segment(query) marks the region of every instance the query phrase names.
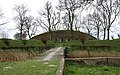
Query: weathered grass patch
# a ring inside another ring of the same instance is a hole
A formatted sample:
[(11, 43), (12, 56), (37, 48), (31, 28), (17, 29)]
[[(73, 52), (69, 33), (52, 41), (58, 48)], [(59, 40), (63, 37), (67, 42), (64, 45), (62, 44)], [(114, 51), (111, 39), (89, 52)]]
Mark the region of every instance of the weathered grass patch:
[(71, 51), (68, 53), (68, 57), (71, 58), (79, 58), (92, 57), (120, 57), (120, 53), (119, 52), (109, 51), (94, 51), (80, 50), (74, 50), (76, 51)]
[(47, 62), (43, 61), (32, 60), (28, 61), (24, 61), (12, 62), (0, 62), (0, 75), (55, 75), (56, 71), (58, 67), (59, 61), (57, 60)]
[(120, 67), (104, 66), (92, 66), (82, 65), (75, 63), (71, 62), (73, 63), (69, 62), (67, 62), (66, 65), (66, 75), (120, 75)]
[(22, 61), (30, 59), (34, 58), (33, 57), (33, 56), (28, 54), (27, 52), (23, 52), (19, 51), (21, 52), (9, 51), (2, 51), (4, 52), (0, 52), (0, 62), (11, 61)]

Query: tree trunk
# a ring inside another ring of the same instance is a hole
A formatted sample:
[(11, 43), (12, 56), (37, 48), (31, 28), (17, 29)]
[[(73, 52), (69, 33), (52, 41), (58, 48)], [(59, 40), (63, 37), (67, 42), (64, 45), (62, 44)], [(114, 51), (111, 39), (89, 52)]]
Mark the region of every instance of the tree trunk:
[(97, 29), (97, 40), (99, 40), (99, 26)]
[(107, 40), (110, 40), (109, 35), (110, 37), (110, 28), (108, 28), (107, 31)]
[(31, 39), (31, 36), (29, 30), (28, 32), (27, 30), (29, 39)]
[(20, 31), (20, 40), (22, 40), (22, 36), (23, 32), (22, 34), (23, 29), (21, 28), (23, 28), (23, 24), (21, 24)]
[(103, 35), (103, 40), (105, 40), (106, 34), (106, 29), (104, 27), (104, 33), (103, 31), (104, 37)]
[(50, 31), (50, 41), (52, 41), (52, 31)]

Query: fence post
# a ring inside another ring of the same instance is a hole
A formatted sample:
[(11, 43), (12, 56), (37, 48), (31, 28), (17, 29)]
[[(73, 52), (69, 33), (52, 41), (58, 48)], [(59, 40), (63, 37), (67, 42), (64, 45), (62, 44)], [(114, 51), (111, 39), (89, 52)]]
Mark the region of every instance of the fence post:
[(65, 47), (64, 50), (64, 58), (67, 58), (68, 51), (68, 47)]

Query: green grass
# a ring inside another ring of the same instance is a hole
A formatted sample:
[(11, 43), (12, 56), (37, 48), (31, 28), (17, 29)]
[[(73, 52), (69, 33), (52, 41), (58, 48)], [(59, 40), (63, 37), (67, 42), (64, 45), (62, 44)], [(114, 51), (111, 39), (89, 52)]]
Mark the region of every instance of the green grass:
[(24, 46), (21, 40), (8, 40), (10, 48), (11, 47), (19, 47)]
[[(6, 47), (7, 45), (3, 42), (6, 41), (9, 43), (9, 47), (15, 47), (28, 46), (35, 46), (33, 47), (41, 46), (45, 46), (42, 41), (38, 40), (18, 40), (4, 39), (0, 39), (0, 47)], [(22, 42), (26, 42), (25, 46), (24, 43)]]
[(58, 67), (59, 61), (56, 60), (47, 62), (43, 61), (32, 60), (28, 61), (24, 61), (12, 62), (0, 62), (0, 75), (55, 75), (56, 71)]
[(114, 40), (93, 40), (85, 41), (85, 45), (107, 45), (114, 46), (112, 47), (120, 46), (120, 39), (116, 39)]
[[(115, 40), (87, 40), (84, 43), (85, 46), (110, 46), (110, 49), (111, 51), (120, 52), (120, 39), (115, 39)], [(73, 51), (73, 50), (79, 50), (75, 48), (75, 49), (71, 47), (73, 45), (73, 46), (83, 46), (83, 45), (80, 40), (73, 40), (73, 41), (70, 41), (65, 43), (63, 42), (62, 45), (67, 46), (67, 47), (70, 47), (70, 52), (72, 50)], [(99, 49), (102, 50), (102, 48)], [(108, 50), (107, 48), (105, 50)], [(91, 49), (93, 51), (94, 49)], [(96, 49), (95, 50), (96, 50)]]
[(66, 65), (67, 63), (66, 71), (66, 75), (120, 75), (120, 67), (104, 66), (94, 66), (80, 65), (81, 64), (67, 62)]
[(26, 46), (44, 46), (43, 42), (39, 40), (27, 40), (26, 43), (25, 47)]

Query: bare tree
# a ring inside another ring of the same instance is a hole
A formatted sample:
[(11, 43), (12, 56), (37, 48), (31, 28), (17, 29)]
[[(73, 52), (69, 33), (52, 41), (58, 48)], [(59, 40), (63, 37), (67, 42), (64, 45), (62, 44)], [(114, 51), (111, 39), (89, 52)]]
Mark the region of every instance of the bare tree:
[(26, 32), (23, 32), (22, 36), (21, 37), (20, 33), (16, 33), (14, 36), (14, 38), (19, 40), (20, 39), (22, 38), (22, 40), (25, 40), (27, 36)]
[(20, 30), (20, 38), (22, 41), (22, 37), (25, 24), (25, 19), (29, 11), (28, 7), (26, 5), (22, 4), (18, 5), (14, 5), (16, 6), (12, 9), (16, 12), (16, 17), (15, 15), (14, 19), (18, 24), (17, 28)]
[(60, 12), (55, 12), (53, 9), (51, 2), (48, 1), (45, 5), (45, 9), (40, 11), (40, 13), (39, 11), (40, 16), (37, 20), (38, 24), (44, 29), (49, 32), (54, 31), (52, 30), (56, 30), (56, 27), (60, 21)]
[(91, 18), (93, 22), (93, 24), (95, 28), (97, 31), (97, 38), (99, 41), (101, 27), (102, 27), (102, 20), (99, 13), (94, 12), (91, 17)]
[[(3, 19), (4, 18), (4, 14), (0, 8), (0, 19)], [(1, 23), (0, 21), (0, 26), (5, 24), (9, 22), (3, 22)]]
[(75, 31), (79, 31), (79, 30), (81, 27), (80, 22), (82, 21), (78, 19), (77, 15), (75, 15), (75, 19), (73, 25), (74, 23), (74, 27)]
[(106, 24), (107, 34), (107, 38), (109, 41), (110, 35), (110, 29), (115, 21), (117, 17), (120, 13), (120, 0), (96, 0), (98, 1), (96, 9), (97, 8), (99, 11), (103, 12), (104, 16), (103, 16), (106, 21), (105, 20)]
[(120, 34), (117, 34), (119, 39), (120, 39)]
[[(7, 21), (5, 22), (4, 20), (3, 22), (4, 18), (4, 14), (0, 8), (0, 26), (4, 25), (9, 22)], [(0, 36), (3, 38), (8, 38), (8, 34), (5, 30), (4, 32), (2, 28), (0, 30), (1, 31)]]
[[(62, 18), (62, 22), (63, 26), (61, 26), (65, 28), (63, 29), (70, 30), (70, 26), (68, 20), (68, 14), (64, 15)], [(77, 16), (78, 15), (75, 15), (73, 25), (74, 25), (73, 28), (76, 32), (77, 31), (80, 29), (79, 20)]]
[[(102, 7), (100, 7), (98, 8), (98, 5), (93, 5), (95, 7), (95, 13), (99, 15), (99, 18), (100, 20), (98, 20), (98, 23), (99, 21), (101, 22), (101, 29), (103, 31), (103, 40), (105, 40), (106, 37), (106, 30), (107, 30), (107, 16), (105, 15), (106, 14), (106, 12), (104, 12), (104, 10), (102, 9)], [(97, 3), (98, 4), (98, 2)], [(96, 21), (97, 21), (97, 20)]]
[(92, 19), (92, 15), (90, 14), (89, 14), (85, 17), (83, 17), (82, 26), (82, 27), (85, 31), (86, 29), (88, 34), (92, 35), (92, 32), (94, 28)]
[(62, 18), (61, 24), (62, 22), (62, 27), (67, 30), (70, 30), (70, 26), (68, 20), (68, 14), (66, 13)]
[(34, 17), (30, 16), (29, 17), (25, 17), (25, 30), (27, 34), (30, 39), (32, 38), (32, 36), (36, 34), (38, 26), (36, 22), (34, 21)]
[(68, 27), (70, 27), (71, 33), (71, 39), (73, 39), (73, 29), (74, 25), (72, 24), (74, 24), (75, 16), (75, 11), (78, 9), (83, 8), (83, 6), (84, 6), (91, 3), (93, 1), (85, 0), (59, 0), (59, 10), (61, 10), (65, 12), (66, 14), (67, 12), (68, 18)]
[(8, 33), (6, 31), (2, 31), (0, 34), (2, 38), (7, 39), (8, 37)]
[(20, 33), (16, 33), (14, 36), (15, 39), (20, 39)]
[(49, 32), (50, 32), (50, 40), (52, 40), (52, 31), (56, 30), (58, 25), (60, 22), (60, 12), (55, 12), (53, 9), (51, 2), (48, 1), (45, 6), (45, 9), (39, 12), (40, 16), (37, 20), (38, 23), (41, 27)]

